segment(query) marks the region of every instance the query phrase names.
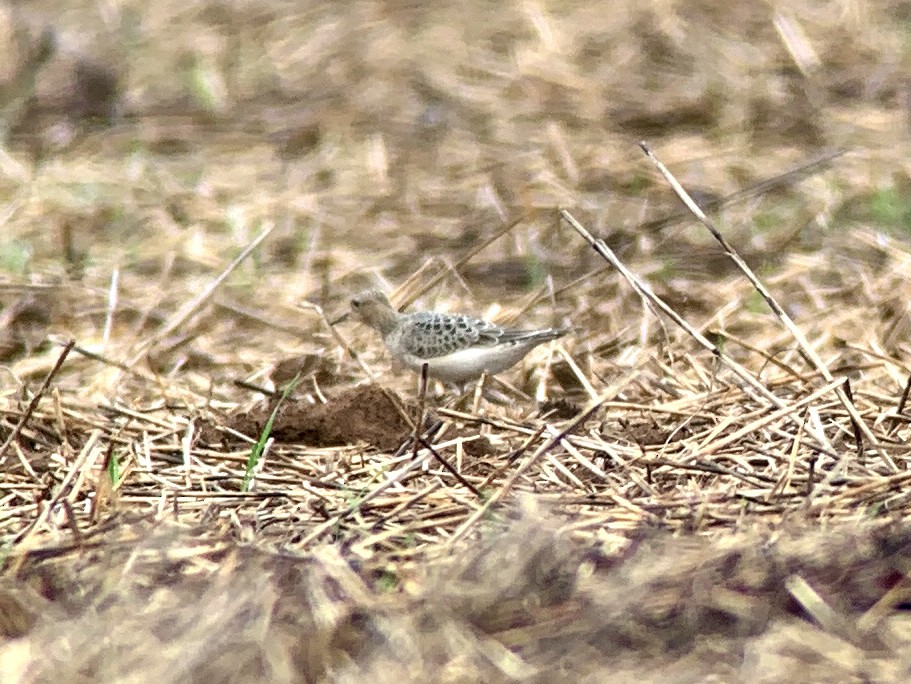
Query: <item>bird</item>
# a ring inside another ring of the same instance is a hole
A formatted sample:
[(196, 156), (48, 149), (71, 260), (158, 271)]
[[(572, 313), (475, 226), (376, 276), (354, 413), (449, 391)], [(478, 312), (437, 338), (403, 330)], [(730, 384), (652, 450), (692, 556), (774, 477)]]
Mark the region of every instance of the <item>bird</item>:
[(462, 314), (454, 314), (426, 311), (403, 313), (396, 311), (382, 292), (374, 289), (362, 292), (351, 299), (350, 308), (355, 317), (379, 333), (391, 355), (419, 373), (425, 363), (428, 367), (428, 376), (450, 384), (463, 385), (478, 378), (483, 374), (494, 375), (515, 366), (531, 350), (541, 344), (561, 337), (569, 332), (569, 328), (551, 328), (530, 330), (505, 328), (482, 319)]

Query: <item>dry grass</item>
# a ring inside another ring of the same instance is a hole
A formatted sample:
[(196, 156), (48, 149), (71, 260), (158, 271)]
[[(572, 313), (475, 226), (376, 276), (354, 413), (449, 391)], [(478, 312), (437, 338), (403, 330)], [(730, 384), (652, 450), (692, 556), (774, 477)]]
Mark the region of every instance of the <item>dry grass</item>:
[[(3, 149), (0, 153), (0, 492), (2, 681), (461, 681), (904, 681), (908, 676), (909, 463), (909, 207), (905, 3), (790, 3), (786, 13), (751, 2), (548, 3), (227, 3), (75, 3), (62, 15), (47, 1), (0, 7)], [(392, 367), (372, 333), (338, 318), (351, 294), (367, 286), (386, 286), (400, 305), (457, 310), (537, 325), (572, 324), (574, 332), (491, 383), (509, 401), (495, 404), (480, 392), (458, 400), (431, 386), (423, 424), (415, 378)], [(675, 198), (669, 182), (636, 145), (643, 139), (718, 226), (741, 268)], [(298, 388), (277, 407), (278, 391), (295, 377)], [(743, 273), (751, 270), (768, 292), (762, 298)], [(262, 438), (263, 457), (248, 464), (253, 443)]]

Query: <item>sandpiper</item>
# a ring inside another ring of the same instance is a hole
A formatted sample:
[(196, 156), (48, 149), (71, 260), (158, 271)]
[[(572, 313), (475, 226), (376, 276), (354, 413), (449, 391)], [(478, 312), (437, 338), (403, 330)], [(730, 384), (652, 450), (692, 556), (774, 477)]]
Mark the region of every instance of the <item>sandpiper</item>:
[(504, 328), (484, 320), (460, 314), (451, 314), (427, 311), (406, 314), (396, 311), (382, 292), (368, 289), (351, 299), (351, 308), (355, 316), (379, 332), (391, 354), (407, 366), (420, 372), (423, 364), (428, 364), (428, 375), (448, 383), (463, 384), (476, 379), (484, 373), (491, 375), (504, 371), (519, 362), (534, 347), (562, 336), (568, 332), (569, 328), (552, 328), (533, 330), (524, 330)]

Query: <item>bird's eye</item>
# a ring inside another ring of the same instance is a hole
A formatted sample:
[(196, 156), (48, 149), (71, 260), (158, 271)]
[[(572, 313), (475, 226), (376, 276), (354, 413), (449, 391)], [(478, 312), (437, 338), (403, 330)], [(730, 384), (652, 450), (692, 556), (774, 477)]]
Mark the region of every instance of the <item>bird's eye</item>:
[(362, 302), (360, 300), (356, 299), (352, 299), (351, 301), (351, 305), (355, 308), (361, 307), (360, 306)]

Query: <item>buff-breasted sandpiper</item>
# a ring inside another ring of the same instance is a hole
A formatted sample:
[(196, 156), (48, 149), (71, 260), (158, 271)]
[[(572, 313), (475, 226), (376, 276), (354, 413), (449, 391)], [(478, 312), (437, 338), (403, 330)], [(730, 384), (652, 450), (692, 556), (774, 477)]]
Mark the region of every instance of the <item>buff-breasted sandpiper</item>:
[(351, 309), (356, 317), (379, 332), (391, 355), (409, 367), (420, 372), (423, 365), (427, 363), (429, 376), (448, 383), (463, 384), (478, 378), (484, 373), (494, 375), (515, 365), (530, 351), (538, 345), (559, 338), (568, 332), (569, 328), (554, 328), (527, 330), (505, 328), (484, 320), (465, 315), (424, 311), (412, 313), (400, 313), (393, 308), (384, 294), (376, 290), (367, 290), (351, 299)]

